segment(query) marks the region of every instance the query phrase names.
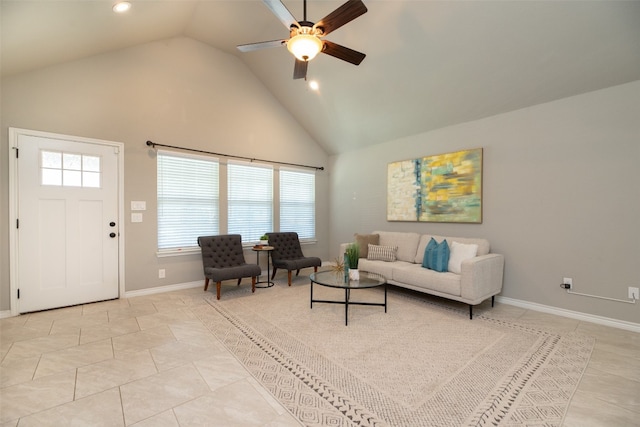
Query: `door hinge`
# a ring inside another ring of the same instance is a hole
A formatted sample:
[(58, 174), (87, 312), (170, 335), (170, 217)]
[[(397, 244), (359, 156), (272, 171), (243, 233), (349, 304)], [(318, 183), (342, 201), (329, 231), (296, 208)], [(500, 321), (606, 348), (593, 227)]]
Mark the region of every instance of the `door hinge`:
[(17, 299), (20, 299), (20, 289), (17, 289)]
[(17, 147), (11, 147), (15, 150), (16, 156), (16, 158), (19, 158), (19, 148)]
[(19, 219), (16, 219), (16, 228), (19, 229)]

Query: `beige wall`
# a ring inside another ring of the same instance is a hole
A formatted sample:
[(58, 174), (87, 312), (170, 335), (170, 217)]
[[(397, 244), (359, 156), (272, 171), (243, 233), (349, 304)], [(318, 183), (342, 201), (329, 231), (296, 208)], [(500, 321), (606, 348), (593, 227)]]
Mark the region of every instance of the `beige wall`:
[[(440, 235), (486, 237), (491, 241), (493, 251), (505, 255), (504, 297), (640, 324), (640, 302), (635, 305), (569, 295), (558, 287), (564, 277), (573, 277), (574, 291), (626, 300), (628, 286), (640, 287), (640, 80), (632, 83), (594, 92), (398, 140), (331, 158), (331, 256), (337, 256), (339, 242), (350, 241), (354, 232), (366, 233), (378, 229), (385, 230), (427, 232)], [(386, 222), (386, 167), (389, 162), (476, 147), (484, 147), (484, 221), (481, 225)]]
[[(0, 207), (0, 311), (9, 310), (8, 179), (8, 150), (7, 132), (8, 126), (118, 141), (125, 143), (126, 291), (201, 280), (201, 264), (198, 256), (156, 258), (155, 159), (145, 140), (280, 161), (329, 166), (330, 171), (317, 172), (318, 242), (304, 250), (325, 260), (337, 257), (338, 243), (350, 240), (353, 233), (380, 229), (427, 232), (449, 235), (487, 237), (494, 251), (506, 255), (504, 297), (631, 322), (640, 323), (640, 306), (568, 295), (558, 287), (563, 277), (573, 277), (575, 291), (625, 299), (628, 286), (640, 286), (640, 277), (636, 265), (640, 257), (640, 229), (637, 218), (640, 207), (640, 125), (640, 81), (382, 144), (329, 158), (237, 58), (187, 38), (174, 38), (2, 79), (1, 86)], [(386, 164), (393, 161), (475, 147), (484, 147), (484, 224), (387, 223), (386, 219)], [(129, 205), (132, 200), (146, 200), (145, 222), (131, 225)], [(166, 268), (167, 279), (157, 279), (158, 268)]]
[[(125, 146), (125, 220), (126, 290), (130, 291), (165, 285), (184, 283), (203, 279), (199, 255), (164, 258), (156, 257), (156, 164), (154, 152), (145, 145), (147, 141), (257, 158), (311, 165), (327, 166), (328, 156), (237, 58), (187, 38), (175, 38), (101, 55), (3, 79), (1, 88), (2, 106), (0, 176), (0, 310), (9, 310), (8, 175), (8, 127), (14, 127), (123, 142)], [(317, 172), (317, 233), (320, 238), (317, 244), (305, 246), (305, 253), (325, 258), (328, 251), (327, 235), (328, 213), (328, 173)], [(130, 203), (134, 199), (148, 202), (143, 223), (130, 223)], [(158, 268), (166, 268), (166, 279), (158, 279)], [(248, 251), (247, 258), (255, 261), (254, 252)]]

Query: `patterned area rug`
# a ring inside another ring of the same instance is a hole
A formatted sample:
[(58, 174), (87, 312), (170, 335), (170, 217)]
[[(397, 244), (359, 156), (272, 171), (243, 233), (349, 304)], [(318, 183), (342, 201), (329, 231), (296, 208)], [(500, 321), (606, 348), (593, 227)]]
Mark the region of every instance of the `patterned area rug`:
[[(212, 332), (289, 411), (306, 426), (560, 426), (571, 398), (588, 363), (593, 347), (593, 338), (579, 334), (555, 332), (493, 316), (490, 307), (474, 310), (474, 320), (469, 320), (467, 307), (440, 299), (416, 295), (390, 287), (387, 314), (382, 307), (351, 306), (349, 310), (349, 326), (344, 325), (344, 305), (317, 304), (310, 308), (308, 279), (298, 278), (291, 288), (279, 282), (273, 288), (259, 289), (252, 295), (248, 286), (236, 288), (224, 287), (220, 302), (208, 296), (209, 304), (194, 308), (197, 315)], [(383, 289), (352, 291), (351, 298), (355, 301), (382, 302)], [(313, 298), (338, 299), (344, 298), (344, 292), (315, 285)]]

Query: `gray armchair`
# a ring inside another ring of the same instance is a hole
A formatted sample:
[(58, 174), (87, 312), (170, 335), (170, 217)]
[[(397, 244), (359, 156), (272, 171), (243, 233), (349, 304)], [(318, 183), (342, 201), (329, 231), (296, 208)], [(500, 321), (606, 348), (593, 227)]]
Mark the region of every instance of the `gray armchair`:
[(288, 270), (288, 285), (291, 286), (292, 269), (296, 271), (297, 276), (302, 268), (314, 267), (314, 272), (317, 272), (318, 267), (323, 263), (319, 257), (305, 257), (302, 252), (298, 234), (294, 232), (274, 232), (267, 233), (269, 245), (275, 247), (271, 254), (273, 269), (271, 280), (275, 277), (276, 272), (279, 267)]
[(231, 235), (204, 236), (198, 237), (198, 244), (201, 248), (205, 280), (204, 290), (207, 291), (210, 279), (216, 283), (216, 294), (218, 301), (220, 298), (222, 281), (232, 279), (238, 279), (237, 285), (239, 286), (242, 278), (251, 277), (252, 283), (252, 292), (255, 292), (256, 279), (261, 273), (261, 269), (259, 265), (255, 264), (246, 264), (242, 246), (241, 235), (237, 234)]

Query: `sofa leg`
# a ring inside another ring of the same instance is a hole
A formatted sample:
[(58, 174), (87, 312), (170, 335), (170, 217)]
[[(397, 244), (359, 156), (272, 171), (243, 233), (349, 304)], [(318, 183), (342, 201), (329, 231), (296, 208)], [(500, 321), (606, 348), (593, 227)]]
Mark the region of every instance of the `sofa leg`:
[(298, 276), (300, 271), (299, 268), (296, 272), (296, 276)]
[(291, 270), (288, 270), (288, 285), (291, 286), (292, 272)]
[(204, 292), (205, 291), (207, 291), (209, 284), (209, 278), (205, 278)]
[(495, 296), (492, 296), (491, 303), (491, 307), (494, 307)]
[(271, 280), (273, 280), (275, 276), (277, 268), (275, 267), (273, 267), (273, 271), (272, 273)]
[(241, 283), (241, 280), (243, 279), (239, 278), (238, 279), (237, 285), (238, 287)]
[(318, 271), (318, 267), (316, 266), (314, 266), (314, 273)]
[(471, 320), (473, 317), (472, 311), (473, 307), (472, 305), (469, 305), (469, 315)]
[(221, 281), (217, 281), (219, 282), (216, 282), (216, 292), (217, 300), (220, 300), (221, 290)]
[(250, 279), (252, 279), (252, 293), (255, 293), (256, 279), (256, 277), (254, 276)]

